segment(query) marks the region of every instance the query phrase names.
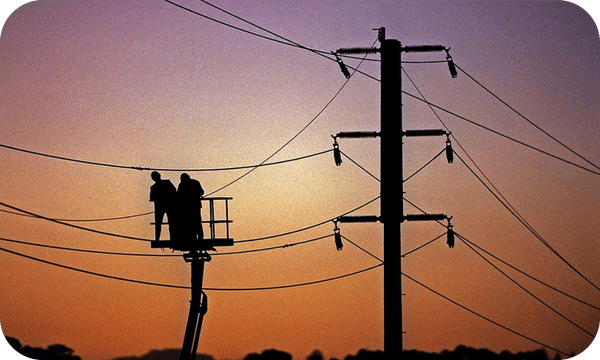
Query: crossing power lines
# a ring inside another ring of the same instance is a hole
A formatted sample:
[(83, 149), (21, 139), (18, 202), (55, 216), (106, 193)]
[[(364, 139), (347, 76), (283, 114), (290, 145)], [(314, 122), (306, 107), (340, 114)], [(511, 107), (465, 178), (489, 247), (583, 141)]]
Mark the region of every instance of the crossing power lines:
[[(429, 106), (433, 107), (439, 110), (441, 110), (449, 114), (454, 116), (454, 113), (451, 113), (446, 110), (444, 110), (436, 105), (425, 100), (425, 103)], [(250, 239), (246, 239), (256, 241), (266, 240), (274, 237), (270, 237), (268, 236), (267, 237), (257, 238), (256, 240)], [(355, 161), (351, 159), (344, 153), (342, 154), (351, 161), (358, 165)], [(145, 170), (134, 167), (125, 167), (129, 169), (140, 170)], [(591, 172), (588, 168), (588, 172), (598, 174), (597, 171), (591, 170)], [(327, 55), (327, 53), (322, 51), (322, 55)], [(245, 169), (250, 169), (255, 167), (253, 166), (249, 167)], [(331, 60), (334, 60), (330, 57), (326, 56), (327, 57)], [(303, 48), (299, 46), (298, 46), (295, 46), (301, 49)], [(78, 220), (76, 219), (71, 219), (71, 221)], [(355, 242), (350, 242), (354, 245), (357, 245), (353, 243)], [(344, 238), (349, 241), (351, 241), (347, 238)], [(464, 72), (461, 67), (460, 70)], [(269, 159), (264, 160), (268, 162)], [(409, 95), (410, 96), (407, 92), (405, 95)], [(281, 42), (285, 44), (285, 41)], [(438, 155), (438, 157), (441, 153), (441, 151)], [(554, 157), (556, 156), (552, 155), (550, 156)], [(468, 118), (464, 117), (462, 117), (466, 119)], [(370, 175), (374, 177), (371, 173)], [(373, 59), (369, 59), (367, 60), (371, 60)], [(425, 99), (423, 98), (421, 101)], [(431, 160), (435, 160), (435, 158)], [(408, 180), (408, 178), (404, 180)], [(570, 165), (574, 165), (574, 162), (573, 164)], [(579, 165), (576, 166), (580, 167)], [(305, 50), (309, 48), (304, 49)], [(562, 161), (565, 162), (567, 161)], [(182, 170), (184, 169), (179, 169)], [(102, 220), (104, 219), (99, 219)], [(250, 242), (252, 241), (247, 241)], [(284, 286), (286, 285), (281, 285)]]

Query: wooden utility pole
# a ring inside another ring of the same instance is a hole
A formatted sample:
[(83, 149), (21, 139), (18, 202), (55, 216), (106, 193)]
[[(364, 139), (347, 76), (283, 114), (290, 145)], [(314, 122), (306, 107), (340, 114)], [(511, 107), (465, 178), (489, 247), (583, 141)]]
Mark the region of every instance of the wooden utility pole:
[(399, 41), (382, 39), (381, 44), (381, 144), (380, 148), (381, 156), (380, 178), (381, 182), (381, 207), (380, 220), (383, 224), (383, 245), (384, 267), (383, 273), (384, 291), (384, 350), (387, 359), (401, 359), (403, 346), (402, 331), (401, 270), (401, 226), (403, 215), (403, 160), (402, 137), (401, 62), (401, 45)]
[[(379, 28), (380, 48), (346, 48), (337, 50), (335, 54), (344, 74), (349, 74), (339, 55), (348, 54), (362, 54), (379, 52), (381, 56), (381, 103), (380, 132), (341, 132), (334, 136), (334, 150), (339, 151), (337, 138), (355, 138), (380, 137), (380, 179), (381, 183), (380, 192), (381, 198), (380, 216), (341, 216), (335, 222), (369, 222), (380, 221), (383, 225), (383, 245), (384, 267), (383, 281), (384, 293), (384, 351), (386, 360), (397, 360), (403, 358), (402, 296), (401, 265), (401, 225), (403, 221), (413, 221), (450, 220), (447, 216), (442, 214), (424, 215), (404, 215), (403, 204), (403, 136), (450, 136), (443, 130), (431, 130), (403, 131), (402, 119), (401, 52), (417, 52), (450, 51), (442, 46), (413, 46), (403, 47), (398, 40), (389, 40), (385, 38), (385, 28)], [(452, 71), (453, 64), (448, 53), (447, 61), (451, 67), (452, 77), (456, 73)], [(341, 165), (341, 157), (338, 153), (335, 164)]]

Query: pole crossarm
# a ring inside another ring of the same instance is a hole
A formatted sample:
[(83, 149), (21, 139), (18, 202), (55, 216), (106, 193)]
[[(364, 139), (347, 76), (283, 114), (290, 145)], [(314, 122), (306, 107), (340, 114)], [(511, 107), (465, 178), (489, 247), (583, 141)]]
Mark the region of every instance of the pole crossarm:
[(366, 54), (377, 53), (381, 51), (380, 49), (376, 48), (341, 48), (337, 50), (336, 51), (337, 54)]
[(381, 220), (381, 218), (377, 216), (342, 216), (338, 218), (337, 217), (336, 221), (342, 223), (362, 223), (373, 222), (377, 222)]
[(335, 138), (375, 138), (379, 136), (380, 136), (380, 132), (372, 131), (353, 131), (351, 132), (340, 132), (333, 136), (335, 140)]
[(401, 51), (404, 52), (437, 52), (446, 51), (447, 48), (441, 45), (419, 45), (417, 46), (405, 46), (401, 47)]
[(442, 129), (426, 129), (422, 130), (407, 130), (403, 132), (403, 136), (410, 137), (415, 137), (436, 136), (449, 136), (450, 133)]
[(406, 221), (435, 221), (448, 220), (451, 218), (444, 214), (408, 214), (403, 216), (403, 220)]

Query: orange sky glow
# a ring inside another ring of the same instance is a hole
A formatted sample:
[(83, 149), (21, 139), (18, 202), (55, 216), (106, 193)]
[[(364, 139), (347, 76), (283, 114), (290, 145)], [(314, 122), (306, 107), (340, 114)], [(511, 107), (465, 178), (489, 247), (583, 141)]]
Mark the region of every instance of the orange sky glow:
[[(54, 219), (101, 219), (153, 212), (149, 201), (150, 171), (83, 164), (30, 154), (9, 147), (91, 162), (147, 168), (209, 169), (259, 164), (313, 122), (268, 162), (324, 153), (288, 163), (261, 167), (214, 195), (230, 197), (231, 234), (235, 241), (261, 238), (321, 224), (304, 231), (220, 248), (206, 267), (204, 283), (210, 300), (198, 351), (221, 359), (241, 359), (248, 353), (276, 347), (301, 360), (318, 348), (329, 358), (354, 354), (360, 349), (383, 350), (383, 301), (381, 224), (340, 224), (341, 233), (366, 251), (345, 240), (342, 252), (335, 249), (332, 219), (369, 202), (351, 215), (380, 215), (380, 183), (365, 171), (379, 177), (379, 139), (338, 139), (341, 150), (364, 170), (345, 157), (341, 167), (334, 164), (331, 135), (344, 131), (380, 131), (380, 62), (364, 61), (357, 72), (347, 83), (337, 64), (309, 51), (260, 38), (216, 23), (161, 0), (37, 1), (22, 6), (7, 19), (0, 38), (0, 203)], [(343, 47), (370, 47), (378, 37), (374, 28), (385, 27), (388, 39), (398, 39), (404, 45), (445, 45), (458, 66), (523, 115), (589, 161), (583, 160), (522, 119), (460, 71), (454, 80), (448, 71), (445, 53), (403, 54), (402, 90), (445, 109), (435, 111), (454, 136), (453, 147), (461, 158), (482, 178), (469, 156), (525, 220), (566, 262), (562, 260), (520, 223), (457, 158), (449, 165), (442, 155), (404, 184), (406, 214), (420, 213), (410, 202), (427, 212), (450, 214), (455, 231), (498, 258), (581, 301), (550, 290), (483, 252), (485, 258), (580, 328), (573, 325), (514, 284), (459, 239), (453, 249), (447, 248), (444, 237), (402, 258), (403, 273), (464, 306), (536, 341), (569, 354), (579, 354), (591, 344), (600, 324), (600, 221), (600, 40), (597, 27), (585, 10), (567, 2), (513, 1), (260, 1), (215, 0), (215, 5), (307, 47), (330, 52)], [(188, 315), (190, 290), (126, 282), (77, 272), (0, 250), (0, 321), (3, 333), (33, 347), (64, 343), (85, 360), (108, 360), (121, 356), (139, 356), (153, 349), (180, 348)], [(13, 208), (0, 205), (0, 249), (86, 271), (152, 283), (189, 286), (190, 269), (178, 252), (150, 248), (148, 241), (118, 238), (17, 214)], [(461, 345), (512, 352), (536, 350), (542, 346), (477, 317), (404, 276), (404, 348), (435, 352)], [(154, 234), (152, 214), (119, 220), (69, 223), (99, 231), (151, 240)], [(445, 148), (445, 137), (403, 138), (405, 179)], [(440, 129), (444, 127), (426, 104), (403, 94), (403, 129)], [(402, 223), (402, 253), (418, 248), (447, 230), (437, 223)], [(187, 172), (210, 193), (240, 177), (246, 170)], [(275, 37), (197, 0), (178, 0), (179, 5), (271, 38)], [(14, 241), (108, 252), (161, 255), (152, 257), (84, 253), (23, 244)], [(359, 274), (319, 284), (269, 290), (255, 289), (311, 282), (373, 268)], [(535, 148), (524, 146), (452, 115), (449, 111)], [(162, 171), (177, 186), (182, 171)], [(272, 247), (269, 251), (234, 254), (226, 253)], [(357, 68), (360, 59), (344, 58), (346, 65)], [(322, 237), (312, 242), (284, 247), (289, 244)], [(340, 94), (318, 115), (343, 85)]]

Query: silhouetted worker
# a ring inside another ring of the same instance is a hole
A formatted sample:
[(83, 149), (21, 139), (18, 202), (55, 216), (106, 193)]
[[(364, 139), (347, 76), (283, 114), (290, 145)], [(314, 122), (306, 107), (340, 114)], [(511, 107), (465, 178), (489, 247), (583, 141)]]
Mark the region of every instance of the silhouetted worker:
[(167, 219), (169, 223), (169, 231), (172, 238), (173, 234), (172, 230), (173, 228), (172, 224), (174, 220), (172, 214), (176, 193), (176, 189), (169, 179), (165, 180), (161, 179), (161, 174), (155, 171), (151, 173), (151, 177), (156, 183), (150, 187), (150, 201), (154, 202), (155, 212), (155, 240), (159, 242), (163, 220), (165, 214), (167, 215)]
[(188, 174), (184, 173), (180, 177), (181, 181), (177, 190), (177, 200), (180, 213), (182, 236), (184, 241), (199, 240), (203, 240), (203, 230), (201, 222), (201, 198), (204, 194), (204, 191), (199, 181), (191, 178)]

